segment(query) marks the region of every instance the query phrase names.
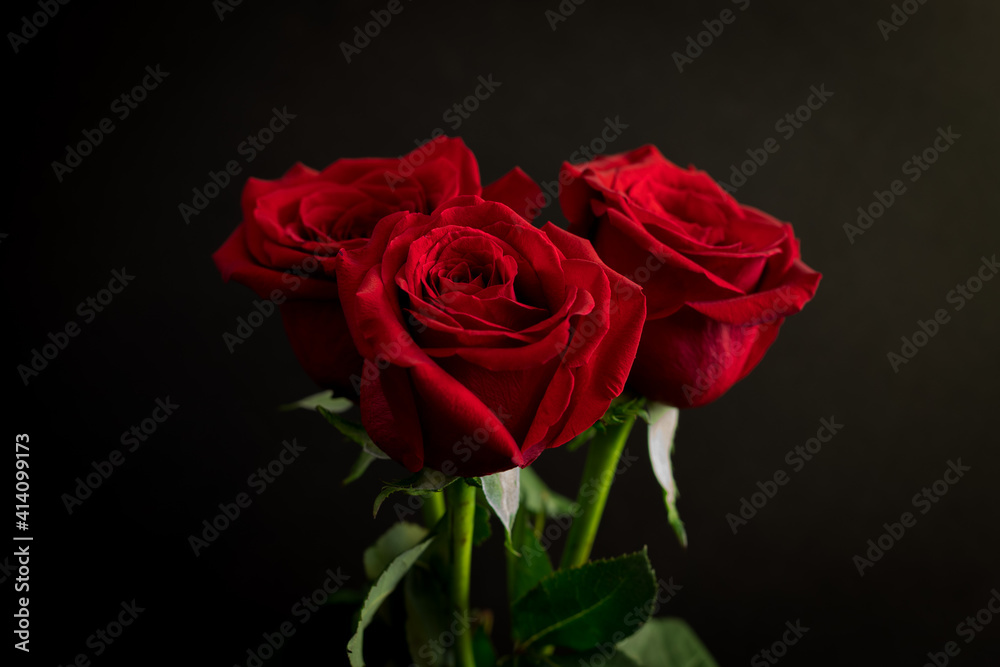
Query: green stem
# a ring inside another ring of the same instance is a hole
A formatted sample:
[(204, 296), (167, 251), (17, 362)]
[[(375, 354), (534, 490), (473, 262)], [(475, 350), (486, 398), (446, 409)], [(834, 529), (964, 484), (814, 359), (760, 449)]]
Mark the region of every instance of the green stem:
[[(525, 536), (532, 529), (529, 524), (530, 518), (526, 510), (523, 508), (517, 512), (512, 526), (511, 535), (511, 542), (515, 549), (520, 548), (525, 544)], [(507, 568), (507, 585), (508, 599), (511, 605), (514, 601), (514, 591), (513, 586), (515, 578), (515, 572), (523, 556), (514, 552), (510, 549), (504, 549)]]
[[(449, 486), (452, 520), (452, 531), (453, 545), (450, 593), (453, 606), (462, 619), (470, 619), (469, 601), (472, 549), (476, 494), (476, 489), (460, 479)], [(475, 667), (475, 662), (472, 639), (472, 629), (459, 633), (456, 639), (456, 653), (459, 667)]]
[(423, 497), (423, 512), (425, 524), (428, 529), (432, 529), (444, 516), (446, 511), (443, 491), (437, 491)]
[(589, 558), (606, 503), (617, 465), (636, 419), (635, 415), (630, 415), (623, 424), (610, 427), (605, 432), (596, 436), (589, 445), (584, 472), (577, 498), (577, 502), (583, 513), (574, 519), (562, 557), (560, 568), (564, 569), (585, 564)]

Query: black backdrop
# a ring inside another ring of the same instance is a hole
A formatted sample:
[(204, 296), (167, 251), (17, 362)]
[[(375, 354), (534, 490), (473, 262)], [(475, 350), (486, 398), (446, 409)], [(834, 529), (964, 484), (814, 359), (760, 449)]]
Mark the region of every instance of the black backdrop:
[[(794, 223), (807, 263), (825, 274), (815, 301), (789, 322), (761, 366), (717, 403), (682, 414), (675, 462), (691, 547), (682, 551), (669, 534), (654, 479), (645, 464), (632, 468), (613, 489), (595, 555), (611, 555), (648, 545), (658, 575), (684, 586), (662, 612), (685, 617), (723, 665), (747, 663), (797, 620), (811, 629), (783, 660), (786, 664), (920, 664), (951, 640), (962, 648), (953, 665), (996, 664), (1000, 622), (989, 624), (967, 645), (955, 626), (984, 607), (998, 585), (996, 385), (999, 281), (988, 282), (958, 311), (947, 295), (1000, 249), (994, 191), (998, 149), (997, 6), (979, 2), (903, 2), (913, 15), (884, 39), (891, 3), (702, 2), (582, 3), (553, 29), (545, 13), (560, 4), (411, 3), (347, 63), (340, 45), (387, 3), (241, 3), (219, 18), (217, 3), (70, 3), (6, 56), (6, 208), (0, 241), (5, 311), (4, 439), (26, 432), (31, 436), (31, 657), (40, 664), (69, 664), (82, 652), (99, 664), (246, 664), (246, 651), (291, 617), (292, 604), (322, 584), (327, 568), (362, 580), (361, 550), (395, 519), (389, 511), (372, 520), (369, 509), (380, 482), (399, 472), (387, 463), (350, 489), (338, 486), (355, 453), (314, 415), (277, 413), (274, 406), (315, 391), (296, 363), (275, 315), (231, 354), (221, 338), (254, 308), (250, 290), (221, 282), (209, 256), (239, 221), (239, 191), (246, 175), (275, 178), (297, 160), (318, 168), (341, 156), (399, 155), (440, 127), (461, 136), (476, 153), (486, 182), (518, 164), (539, 181), (554, 181), (561, 161), (597, 136), (608, 116), (627, 125), (608, 152), (654, 143), (674, 162), (696, 165), (721, 179), (772, 136), (780, 146), (738, 191), (738, 198)], [(308, 449), (197, 558), (186, 541), (293, 437)], [(734, 536), (725, 518), (768, 477), (831, 416), (845, 427)], [(862, 578), (851, 560), (912, 506), (911, 498), (958, 460), (971, 468)], [(341, 664), (347, 614), (328, 608), (304, 625), (269, 664)], [(120, 446), (120, 434), (152, 414), (156, 399), (168, 397), (180, 407), (70, 515), (60, 498)], [(495, 537), (476, 557), (473, 603), (499, 607), (503, 600), (502, 547)], [(232, 158), (244, 171), (187, 224), (177, 208)], [(26, 386), (16, 368), (72, 321), (80, 333)], [(571, 495), (582, 468), (582, 454), (549, 453), (536, 465), (555, 487)], [(941, 308), (951, 319), (896, 373), (886, 358)], [(51, 165), (108, 117), (115, 129), (60, 182)], [(145, 611), (98, 657), (87, 639), (134, 599)], [(852, 244), (845, 229), (897, 178), (907, 190)], [(442, 114), (490, 74), (501, 85), (454, 131)], [(249, 165), (237, 147), (268, 123), (275, 107), (296, 116)], [(735, 19), (680, 71), (673, 57), (727, 7)], [(961, 136), (913, 183), (902, 164), (934, 143), (939, 128)], [(791, 137), (775, 123), (807, 101), (812, 85), (834, 93)], [(159, 65), (168, 75), (125, 117), (111, 103)], [(98, 313), (77, 309), (123, 268), (135, 278)], [(4, 8), (4, 31), (21, 31), (38, 4), (19, 0)], [(4, 570), (3, 596), (11, 601), (14, 575)], [(9, 504), (13, 467), (3, 474)], [(542, 216), (563, 221), (556, 204)]]

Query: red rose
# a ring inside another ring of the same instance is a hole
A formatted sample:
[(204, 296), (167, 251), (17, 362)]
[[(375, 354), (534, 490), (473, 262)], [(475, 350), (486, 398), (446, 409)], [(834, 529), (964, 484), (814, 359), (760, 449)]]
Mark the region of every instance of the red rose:
[(360, 378), (362, 421), (373, 441), (393, 458), (415, 472), (425, 465), (449, 475), (478, 476), (530, 464), (544, 449), (564, 444), (596, 422), (621, 392), (635, 356), (645, 314), (644, 297), (634, 284), (607, 268), (587, 242), (550, 224), (540, 231), (505, 205), (470, 196), (451, 199), (430, 215), (400, 212), (380, 220), (368, 245), (343, 251), (338, 269), (340, 297), (353, 338), (366, 362)]
[(715, 400), (754, 368), (775, 338), (785, 317), (799, 311), (813, 296), (821, 276), (799, 260), (799, 245), (791, 226), (753, 208), (739, 204), (703, 172), (679, 167), (667, 161), (653, 145), (622, 154), (602, 157), (580, 165), (564, 164), (560, 181), (568, 184), (562, 191), (559, 200), (573, 232), (591, 240), (599, 255), (614, 269), (641, 285), (647, 300), (648, 316), (629, 386), (649, 398), (681, 407), (699, 406)]
[(539, 187), (518, 168), (482, 189), (476, 158), (460, 139), (440, 137), (399, 158), (340, 159), (319, 173), (298, 163), (274, 182), (249, 178), (242, 194), (243, 221), (212, 257), (225, 280), (234, 279), (251, 287), (259, 296), (279, 303), (285, 328), (295, 354), (307, 374), (320, 385), (347, 392), (351, 375), (360, 372), (362, 361), (354, 347), (339, 304), (335, 270), (339, 251), (363, 246), (380, 218), (398, 211), (431, 212), (442, 202), (461, 194), (482, 195), (499, 201), (522, 202), (537, 195)]

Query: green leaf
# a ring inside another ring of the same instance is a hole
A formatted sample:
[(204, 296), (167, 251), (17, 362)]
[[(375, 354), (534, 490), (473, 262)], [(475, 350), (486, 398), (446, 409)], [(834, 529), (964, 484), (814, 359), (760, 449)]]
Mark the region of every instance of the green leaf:
[(676, 505), (679, 494), (672, 470), (672, 457), (679, 414), (678, 408), (660, 403), (652, 403), (649, 408), (650, 420), (648, 430), (648, 445), (653, 471), (662, 488), (669, 522), (682, 546), (686, 548), (688, 543), (685, 527), (679, 516)]
[(363, 633), (373, 619), (379, 607), (392, 592), (417, 560), (434, 540), (428, 539), (402, 553), (393, 560), (370, 589), (360, 613), (355, 633), (348, 642), (347, 647), (351, 667), (364, 667), (363, 650)]
[(636, 629), (639, 610), (656, 595), (656, 582), (645, 548), (640, 552), (608, 560), (588, 563), (576, 568), (559, 571), (539, 582), (537, 586), (517, 600), (512, 607), (512, 630), (517, 648), (521, 650), (533, 645), (552, 645), (579, 650), (588, 650), (602, 643), (631, 634)]
[(388, 458), (373, 442), (362, 425), (344, 419), (321, 406), (316, 409), (323, 417), (347, 438), (360, 445), (367, 451), (378, 458)]
[(483, 626), (481, 625), (477, 627), (473, 636), (473, 651), (476, 667), (496, 667), (497, 659), (492, 643)]
[(669, 617), (663, 618), (651, 619), (635, 634), (618, 644), (620, 651), (631, 658), (641, 667), (719, 667), (715, 661), (687, 623), (679, 618)]
[(359, 454), (347, 476), (340, 482), (345, 486), (355, 481), (361, 477), (367, 469), (378, 457), (374, 456), (367, 451), (363, 449)]
[(452, 608), (446, 592), (448, 587), (443, 583), (427, 568), (417, 565), (408, 572), (404, 581), (404, 594), (406, 613), (405, 631), (411, 659), (417, 667), (436, 667), (446, 664), (450, 653), (453, 661), (453, 651), (445, 650), (441, 644), (441, 638), (449, 635)]
[(349, 399), (334, 397), (332, 390), (327, 390), (306, 397), (296, 402), (280, 405), (278, 409), (281, 411), (287, 411), (298, 409), (316, 410), (320, 407), (332, 413), (341, 413), (350, 409), (354, 405)]
[(387, 483), (375, 500), (372, 516), (376, 516), (382, 504), (391, 494), (402, 491), (412, 495), (425, 495), (439, 491), (461, 478), (452, 476), (447, 476), (440, 472), (425, 467), (418, 472), (402, 480)]
[(551, 518), (574, 513), (575, 503), (569, 499), (551, 490), (534, 470), (529, 467), (521, 470), (521, 503), (526, 511), (536, 514), (542, 514)]
[(363, 558), (365, 573), (370, 580), (375, 580), (396, 557), (418, 544), (426, 538), (428, 531), (425, 527), (417, 524), (405, 522), (400, 522), (393, 525), (369, 547), (364, 551)]
[(516, 552), (507, 551), (507, 559), (508, 595), (511, 606), (542, 580), (551, 575), (553, 571), (548, 553), (541, 545), (530, 523), (530, 516), (525, 512), (519, 512), (515, 522), (512, 537), (513, 548)]
[(349, 439), (362, 446), (362, 450), (352, 467), (347, 477), (342, 480), (342, 485), (347, 485), (360, 478), (374, 460), (379, 459), (388, 459), (389, 457), (377, 447), (371, 439), (362, 425), (343, 419), (323, 405), (317, 405), (316, 410), (330, 423)]
[(477, 504), (475, 508), (474, 526), (473, 533), (473, 542), (474, 546), (479, 546), (491, 536), (492, 532), (490, 521), (490, 513), (489, 509)]
[(511, 527), (519, 506), (520, 496), (520, 468), (514, 468), (507, 471), (486, 476), (481, 478), (483, 491), (487, 501), (505, 529), (506, 539), (509, 545)]

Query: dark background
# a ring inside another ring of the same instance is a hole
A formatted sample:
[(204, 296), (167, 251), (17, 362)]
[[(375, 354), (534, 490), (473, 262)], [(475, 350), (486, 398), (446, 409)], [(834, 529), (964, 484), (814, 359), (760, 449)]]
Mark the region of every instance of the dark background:
[[(961, 642), (955, 665), (997, 664), (1000, 619), (966, 645), (956, 633), (958, 622), (982, 609), (999, 581), (996, 431), (999, 281), (989, 282), (960, 312), (945, 297), (1000, 248), (996, 206), (998, 9), (992, 2), (927, 2), (885, 41), (876, 23), (893, 12), (889, 2), (813, 3), (753, 1), (744, 12), (730, 2), (584, 3), (553, 31), (544, 13), (559, 4), (411, 3), (348, 64), (338, 46), (387, 3), (242, 3), (220, 20), (210, 1), (194, 3), (70, 3), (6, 60), (6, 215), (0, 231), (6, 363), (4, 435), (31, 434), (32, 663), (68, 664), (83, 651), (98, 664), (246, 664), (246, 651), (288, 619), (294, 602), (321, 585), (328, 567), (362, 581), (361, 552), (396, 518), (388, 510), (372, 521), (369, 509), (380, 484), (399, 470), (383, 463), (354, 487), (339, 487), (355, 452), (314, 414), (275, 412), (275, 406), (316, 391), (291, 354), (276, 314), (231, 354), (221, 338), (254, 308), (250, 290), (221, 281), (209, 257), (240, 220), (239, 193), (246, 176), (276, 178), (297, 160), (318, 168), (340, 157), (402, 155), (440, 126), (463, 138), (478, 156), (485, 183), (517, 164), (539, 181), (554, 181), (561, 161), (599, 135), (607, 116), (629, 125), (608, 153), (654, 142), (673, 162), (696, 165), (721, 179), (771, 136), (781, 145), (736, 196), (795, 225), (807, 263), (825, 274), (814, 302), (787, 323), (764, 363), (718, 402), (682, 414), (675, 462), (691, 547), (681, 551), (669, 532), (655, 480), (644, 462), (630, 469), (613, 489), (595, 555), (612, 555), (647, 545), (658, 574), (684, 586), (662, 612), (686, 618), (722, 665), (746, 664), (797, 619), (811, 629), (782, 662), (806, 665), (922, 664), (948, 641)], [(294, 437), (308, 449), (197, 559), (186, 540)], [(120, 434), (150, 415), (156, 399), (168, 396), (181, 407), (70, 516), (59, 498), (120, 445)], [(958, 458), (972, 469), (861, 578), (851, 560)], [(734, 536), (725, 518), (767, 478), (832, 415), (845, 428)], [(343, 664), (348, 615), (331, 607), (303, 625), (271, 664)], [(502, 547), (495, 535), (474, 561), (473, 603), (500, 608), (503, 600)], [(240, 159), (245, 171), (187, 225), (177, 208), (230, 159)], [(940, 307), (953, 315), (917, 356), (894, 373), (885, 357)], [(26, 387), (15, 370), (71, 320), (82, 332)], [(850, 243), (842, 227), (899, 177), (908, 189), (869, 230)], [(60, 183), (50, 167), (106, 116), (116, 129)], [(85, 641), (133, 597), (146, 611), (98, 658)], [(949, 126), (962, 136), (917, 182), (908, 182), (901, 165)], [(671, 58), (726, 7), (737, 17), (681, 74)], [(558, 489), (573, 495), (584, 455), (552, 452), (536, 468)], [(109, 105), (158, 64), (170, 75), (124, 120), (115, 119)], [(275, 106), (297, 116), (249, 166), (236, 146), (266, 125)], [(491, 73), (502, 86), (453, 132), (441, 115)], [(774, 127), (821, 83), (835, 94), (787, 141)], [(75, 309), (123, 267), (137, 278), (86, 324)], [(23, 0), (5, 5), (2, 27), (10, 32), (39, 7)], [(542, 216), (565, 224), (556, 204)]]

